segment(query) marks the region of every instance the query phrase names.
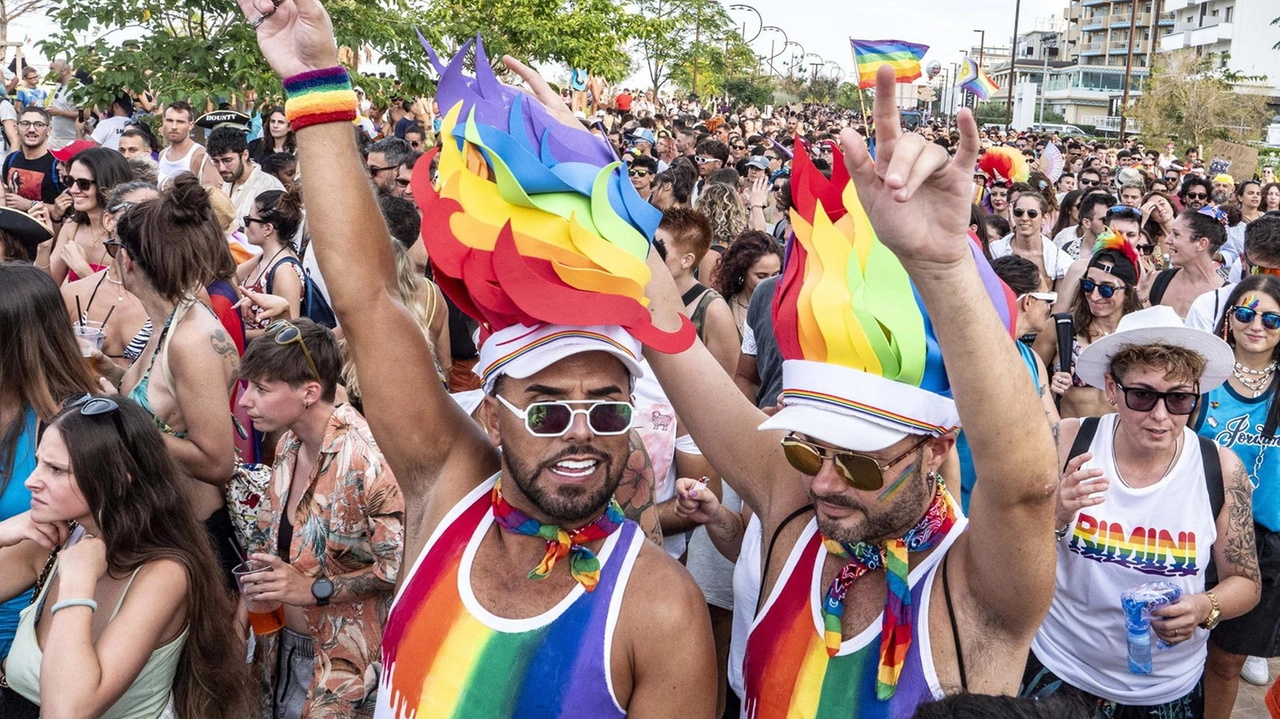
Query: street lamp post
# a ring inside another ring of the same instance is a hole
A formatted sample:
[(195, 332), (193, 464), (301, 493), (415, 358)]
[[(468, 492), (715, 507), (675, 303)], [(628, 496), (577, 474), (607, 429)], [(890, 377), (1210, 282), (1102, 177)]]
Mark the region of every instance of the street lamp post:
[(777, 52), (774, 52), (775, 47), (775, 43), (772, 38), (770, 42), (770, 54), (768, 58), (768, 63), (773, 74), (781, 75), (776, 69), (773, 61), (785, 51), (786, 44), (790, 42), (784, 30), (779, 27), (770, 25), (762, 27), (762, 31), (771, 31), (779, 33), (783, 36), (784, 44)]
[(1013, 97), (1013, 92), (1016, 85), (1016, 67), (1018, 36), (1018, 31), (1020, 12), (1021, 0), (1016, 0), (1013, 32), (1012, 41), (1012, 50), (1010, 60), (1010, 70), (1007, 90), (1005, 131), (1008, 132), (1011, 126)]
[(978, 62), (980, 66), (984, 64), (985, 40), (985, 30), (978, 30), (976, 29), (972, 31), (980, 34), (980, 38), (979, 57)]
[(1043, 64), (1040, 91), (1039, 122), (1044, 124), (1044, 110), (1047, 90), (1048, 74), (1047, 76), (1049, 51), (1047, 50), (1057, 48), (1058, 44), (1058, 40), (1057, 33), (1042, 33), (1042, 39), (1041, 48), (1043, 56)]
[(755, 34), (750, 39), (746, 38), (746, 22), (743, 23), (742, 35), (745, 43), (750, 43), (757, 39), (763, 30), (763, 19), (759, 11), (752, 6), (744, 3), (729, 5), (730, 9), (738, 10), (748, 10), (754, 13), (759, 21), (759, 28)]
[(793, 77), (795, 73), (795, 68), (799, 61), (806, 53), (802, 45), (795, 41), (788, 41), (784, 47), (793, 45), (799, 48), (799, 54), (794, 54), (792, 55), (788, 64), (789, 69), (788, 76)]

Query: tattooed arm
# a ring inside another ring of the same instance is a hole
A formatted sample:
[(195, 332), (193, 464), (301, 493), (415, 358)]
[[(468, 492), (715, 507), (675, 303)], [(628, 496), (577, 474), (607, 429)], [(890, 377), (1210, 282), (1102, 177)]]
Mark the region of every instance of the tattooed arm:
[[(159, 415), (171, 426), (186, 433), (183, 439), (169, 434), (164, 435), (165, 443), (178, 461), (199, 481), (220, 487), (229, 482), (235, 462), (234, 429), (228, 404), (239, 366), (236, 348), (216, 318), (202, 311), (173, 330), (173, 338), (163, 347), (157, 347), (153, 374), (150, 379), (152, 400)], [(158, 384), (171, 392), (174, 411), (166, 412), (163, 404), (156, 402)], [(172, 376), (171, 388), (165, 377), (165, 351), (168, 355), (167, 369)]]
[[(1260, 599), (1260, 575), (1257, 558), (1251, 502), (1252, 486), (1243, 464), (1230, 449), (1218, 448), (1222, 468), (1225, 501), (1217, 519), (1217, 537), (1212, 548), (1213, 556), (1220, 582), (1209, 590), (1217, 598), (1222, 620), (1239, 617), (1253, 608)], [(1185, 596), (1177, 603), (1153, 612), (1153, 627), (1158, 635), (1167, 642), (1174, 643), (1190, 638), (1195, 627), (1210, 616), (1213, 604), (1207, 593)]]
[(662, 530), (659, 520), (656, 498), (656, 484), (651, 460), (637, 432), (633, 431), (630, 436), (631, 444), (631, 453), (621, 481), (615, 492), (615, 497), (622, 509), (625, 516), (638, 524), (644, 532), (647, 538), (660, 547), (664, 545)]
[(377, 573), (375, 567), (369, 568), (330, 578), (335, 588), (330, 602), (347, 602), (392, 592), (395, 586), (394, 582), (388, 582)]

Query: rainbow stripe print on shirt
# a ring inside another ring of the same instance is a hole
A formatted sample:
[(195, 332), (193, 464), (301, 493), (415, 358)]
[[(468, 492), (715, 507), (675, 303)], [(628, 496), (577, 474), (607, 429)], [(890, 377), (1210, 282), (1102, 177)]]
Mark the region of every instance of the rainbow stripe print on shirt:
[(408, 579), (389, 616), (383, 642), (384, 672), (379, 690), (377, 719), (549, 719), (577, 717), (622, 718), (601, 667), (610, 607), (619, 569), (635, 536), (634, 525), (627, 523), (619, 530), (596, 593), (586, 593), (575, 587), (576, 599), (553, 620), (527, 630), (497, 631), (478, 620), (463, 602), (459, 590), (459, 574), (467, 542), (491, 506), (487, 496), (471, 506), (441, 536)]
[(1195, 533), (1137, 526), (1129, 531), (1119, 522), (1101, 520), (1081, 511), (1075, 526), (1069, 547), (1070, 551), (1097, 562), (1124, 566), (1149, 575), (1168, 577), (1195, 576), (1199, 570)]

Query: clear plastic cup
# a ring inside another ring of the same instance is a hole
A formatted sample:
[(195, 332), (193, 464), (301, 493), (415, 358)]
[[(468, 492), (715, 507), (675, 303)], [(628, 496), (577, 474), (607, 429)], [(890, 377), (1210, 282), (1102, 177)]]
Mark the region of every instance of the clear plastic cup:
[(95, 350), (101, 351), (105, 336), (105, 331), (101, 322), (93, 321), (86, 321), (82, 323), (74, 323), (73, 328), (83, 357), (87, 358), (92, 356)]
[[(254, 601), (245, 596), (244, 600), (250, 624), (254, 633), (261, 636), (272, 634), (279, 631), (284, 625), (284, 610), (282, 604), (277, 601)], [(249, 560), (242, 563), (233, 569), (233, 573), (243, 596), (246, 577), (269, 570), (271, 566), (263, 561)]]

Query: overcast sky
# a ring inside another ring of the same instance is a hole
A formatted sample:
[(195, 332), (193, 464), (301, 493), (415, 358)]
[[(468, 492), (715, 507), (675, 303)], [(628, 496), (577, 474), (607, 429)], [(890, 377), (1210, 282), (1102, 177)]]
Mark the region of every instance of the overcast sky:
[[(930, 45), (926, 61), (937, 60), (945, 66), (959, 61), (964, 50), (979, 41), (975, 29), (985, 30), (987, 46), (1007, 45), (1012, 34), (1015, 0), (880, 0), (853, 3), (846, 0), (752, 0), (750, 4), (758, 10), (765, 25), (779, 26), (792, 41), (800, 43), (808, 53), (815, 53), (825, 60), (838, 62), (850, 74), (853, 64), (848, 39), (898, 39)], [(1026, 32), (1056, 13), (1062, 15), (1067, 5), (1067, 0), (1022, 0), (1018, 31)], [(54, 29), (43, 17), (20, 18), (10, 29), (10, 40), (17, 40), (28, 34), (38, 39)], [(751, 11), (729, 9), (730, 15), (740, 23), (745, 23), (748, 38), (756, 33), (761, 23)], [(781, 36), (775, 32), (764, 32), (752, 43), (758, 54), (767, 55), (770, 50), (770, 39), (775, 39), (775, 52), (781, 48)], [(775, 60), (776, 66), (781, 64), (786, 55)], [(638, 67), (637, 80), (643, 75), (643, 69)], [(725, 7), (734, 3), (724, 0)]]

